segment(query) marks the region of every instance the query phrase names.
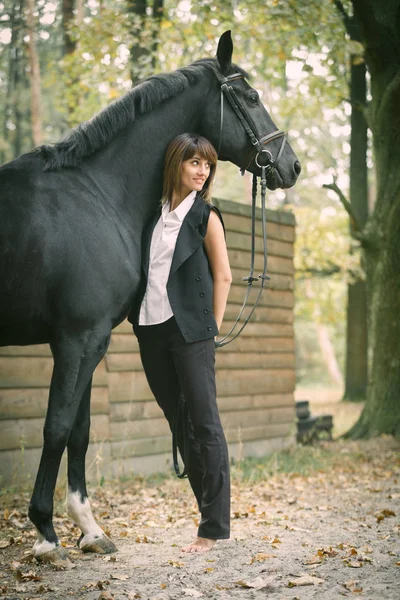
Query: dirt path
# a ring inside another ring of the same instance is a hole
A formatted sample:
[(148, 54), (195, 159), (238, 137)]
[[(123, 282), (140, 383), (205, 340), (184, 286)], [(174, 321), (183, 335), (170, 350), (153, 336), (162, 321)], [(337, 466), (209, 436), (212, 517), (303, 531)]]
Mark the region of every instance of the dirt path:
[(104, 529), (109, 531), (120, 551), (112, 556), (84, 555), (72, 545), (78, 533), (63, 516), (61, 502), (56, 507), (56, 528), (64, 545), (69, 547), (73, 569), (59, 570), (51, 565), (40, 565), (28, 557), (35, 535), (26, 519), (27, 497), (15, 494), (1, 496), (2, 505), (0, 527), (0, 599), (56, 599), (73, 598), (122, 600), (135, 598), (164, 600), (197, 597), (222, 600), (246, 599), (337, 600), (343, 597), (356, 597), (372, 600), (398, 600), (400, 596), (400, 545), (399, 541), (400, 467), (399, 444), (388, 437), (361, 443), (341, 442), (327, 443), (315, 449), (296, 449), (290, 458), (301, 467), (302, 453), (313, 453), (309, 474), (287, 473), (270, 474), (276, 464), (280, 470), (283, 463), (279, 456), (247, 470), (235, 469), (232, 499), (232, 539), (218, 544), (211, 553), (200, 555), (186, 555), (179, 548), (193, 537), (197, 515), (186, 483), (170, 479), (151, 485), (139, 480), (128, 483), (114, 483), (98, 489), (92, 495), (93, 508)]

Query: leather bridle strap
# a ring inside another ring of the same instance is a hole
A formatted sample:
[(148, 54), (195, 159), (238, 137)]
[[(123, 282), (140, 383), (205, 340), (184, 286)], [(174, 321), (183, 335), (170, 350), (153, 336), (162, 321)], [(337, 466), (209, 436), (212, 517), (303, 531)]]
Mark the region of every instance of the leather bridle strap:
[[(256, 148), (256, 153), (250, 152), (250, 160), (246, 160), (246, 164), (242, 169), (243, 172), (248, 169), (252, 161), (260, 154), (267, 153), (267, 166), (271, 164), (271, 168), (267, 173), (267, 177), (271, 174), (282, 154), (286, 141), (284, 131), (278, 130), (259, 138), (257, 128), (248, 111), (239, 99), (233, 87), (229, 83), (236, 80), (245, 78), (241, 73), (235, 73), (225, 77), (218, 77), (221, 87), (220, 116), (220, 126), (218, 148), (218, 155), (220, 155), (223, 128), (224, 114), (224, 97), (227, 99), (231, 107), (239, 119), (249, 138), (251, 143)], [(276, 158), (274, 159), (270, 151), (265, 149), (265, 145), (279, 138), (283, 137), (280, 149)], [(257, 167), (261, 165), (257, 161)]]
[[(249, 275), (242, 280), (248, 283), (243, 303), (239, 313), (233, 325), (226, 335), (215, 342), (215, 347), (220, 348), (230, 343), (239, 336), (251, 318), (261, 298), (266, 281), (270, 279), (267, 273), (267, 264), (268, 260), (266, 222), (266, 200), (267, 178), (267, 166), (261, 166), (261, 215), (262, 227), (263, 249), (263, 272), (258, 277), (254, 277), (255, 239), (256, 206), (257, 188), (257, 177), (253, 174), (252, 199), (252, 222), (251, 245), (251, 258)], [(248, 302), (253, 282), (259, 279), (261, 280), (259, 290), (253, 306), (243, 322), (239, 325), (240, 321)], [(235, 331), (238, 325), (239, 329)]]

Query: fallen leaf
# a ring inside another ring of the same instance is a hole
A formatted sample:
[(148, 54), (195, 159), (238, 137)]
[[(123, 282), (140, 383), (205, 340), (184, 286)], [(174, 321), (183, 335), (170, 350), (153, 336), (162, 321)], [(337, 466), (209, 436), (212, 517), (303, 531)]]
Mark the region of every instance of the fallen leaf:
[(129, 576), (117, 574), (112, 574), (111, 577), (111, 579), (123, 581), (125, 581), (129, 579)]
[(22, 582), (27, 581), (41, 581), (42, 578), (38, 575), (32, 570), (29, 571), (24, 573), (19, 569), (17, 569), (15, 574), (18, 581)]
[(0, 549), (4, 549), (10, 546), (11, 544), (10, 545), (10, 540), (4, 540), (0, 541)]
[(267, 579), (263, 579), (262, 577), (258, 577), (252, 581), (248, 581), (242, 580), (236, 581), (235, 584), (241, 587), (249, 589), (254, 589), (258, 590), (270, 587), (273, 581), (273, 578), (271, 577)]
[(98, 600), (114, 600), (114, 596), (108, 591), (102, 591), (98, 597)]
[(314, 556), (310, 559), (306, 561), (303, 561), (303, 564), (306, 565), (313, 565), (320, 564), (323, 562), (323, 558), (321, 556), (315, 555), (317, 556)]
[(215, 587), (217, 590), (228, 590), (233, 589), (232, 587), (228, 586), (223, 586), (219, 584), (216, 584)]
[(359, 568), (363, 566), (363, 564), (361, 561), (351, 560), (344, 559), (344, 561), (343, 562), (348, 566), (352, 568)]
[(262, 562), (270, 558), (274, 558), (277, 556), (276, 555), (264, 553), (257, 553), (251, 560), (249, 564), (253, 564), (255, 562)]
[[(331, 547), (327, 548), (329, 549), (323, 548), (321, 548), (317, 550), (317, 555), (321, 557), (326, 557), (324, 556), (330, 557), (334, 557), (338, 555), (338, 552)], [(358, 553), (356, 552), (355, 552), (356, 554)]]
[(180, 568), (185, 566), (185, 563), (178, 561), (168, 560), (168, 563), (172, 566), (177, 567), (175, 568)]
[(360, 585), (358, 580), (351, 580), (347, 582), (343, 584), (342, 584), (346, 589), (354, 593), (360, 593), (364, 590), (363, 589)]
[(322, 579), (317, 577), (306, 574), (305, 574), (301, 576), (300, 575), (297, 579), (291, 580), (287, 583), (288, 587), (302, 586), (315, 585), (319, 584), (324, 583), (325, 580)]
[(396, 516), (396, 513), (393, 511), (389, 509), (382, 509), (382, 510), (376, 513), (375, 513), (374, 517), (375, 516), (378, 523), (379, 523), (387, 517), (394, 516)]
[(278, 536), (275, 536), (271, 543), (271, 544), (282, 543)]
[(207, 567), (209, 568), (204, 569), (203, 573), (204, 572), (205, 573), (212, 572), (216, 569), (212, 567)]
[(134, 591), (132, 591), (128, 593), (128, 600), (133, 600), (140, 599), (141, 597), (141, 596), (138, 592)]

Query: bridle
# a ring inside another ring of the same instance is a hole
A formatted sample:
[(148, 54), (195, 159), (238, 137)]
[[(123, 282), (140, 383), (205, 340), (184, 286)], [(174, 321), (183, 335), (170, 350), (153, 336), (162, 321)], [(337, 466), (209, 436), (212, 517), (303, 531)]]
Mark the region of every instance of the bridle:
[[(260, 300), (266, 281), (270, 279), (266, 273), (268, 256), (267, 251), (266, 216), (266, 192), (268, 178), (274, 174), (278, 162), (282, 155), (286, 141), (285, 132), (277, 130), (262, 137), (258, 137), (257, 129), (248, 111), (240, 101), (234, 89), (230, 84), (233, 81), (245, 77), (240, 73), (235, 73), (226, 77), (216, 74), (220, 83), (221, 93), (219, 142), (218, 147), (218, 157), (220, 153), (224, 119), (224, 99), (225, 97), (242, 124), (254, 148), (250, 153), (250, 158), (241, 169), (243, 175), (253, 160), (261, 170), (261, 212), (264, 260), (263, 265), (263, 273), (254, 278), (255, 238), (257, 183), (257, 176), (253, 174), (252, 191), (251, 258), (249, 275), (242, 280), (248, 283), (244, 300), (237, 318), (229, 332), (222, 338), (214, 343), (217, 349), (228, 344), (238, 337), (245, 327), (253, 314)], [(187, 477), (189, 465), (189, 453), (188, 431), (189, 423), (188, 408), (183, 395), (180, 394), (172, 428), (173, 438), (172, 444), (174, 469), (179, 478)], [(253, 305), (244, 321), (239, 325), (242, 316), (247, 306), (253, 282), (261, 280), (257, 296)], [(183, 441), (184, 470), (180, 472), (178, 460), (178, 436), (182, 423), (184, 428)], [(282, 142), (277, 155), (274, 159), (272, 153), (263, 147), (282, 136)]]
[[(286, 137), (284, 131), (276, 130), (260, 138), (253, 120), (248, 111), (239, 99), (234, 89), (230, 83), (235, 80), (245, 78), (241, 73), (235, 73), (225, 77), (217, 76), (220, 83), (221, 94), (220, 113), (220, 125), (218, 151), (218, 156), (220, 152), (224, 120), (224, 99), (225, 97), (243, 126), (254, 148), (250, 153), (250, 159), (245, 161), (246, 165), (241, 168), (242, 175), (248, 169), (253, 160), (261, 170), (261, 212), (263, 243), (263, 252), (264, 256), (263, 271), (258, 277), (254, 277), (255, 237), (257, 187), (257, 176), (253, 173), (252, 194), (252, 218), (251, 241), (251, 258), (249, 275), (242, 280), (248, 283), (243, 303), (235, 322), (229, 332), (222, 338), (216, 341), (216, 348), (223, 347), (238, 337), (249, 321), (259, 303), (266, 281), (270, 279), (266, 273), (268, 256), (267, 249), (266, 218), (266, 192), (268, 178), (272, 176), (281, 157), (286, 143)], [(240, 325), (240, 320), (247, 306), (253, 282), (261, 280), (259, 291), (254, 303), (249, 313)], [(283, 139), (277, 155), (273, 158), (272, 153), (264, 146), (279, 138)]]

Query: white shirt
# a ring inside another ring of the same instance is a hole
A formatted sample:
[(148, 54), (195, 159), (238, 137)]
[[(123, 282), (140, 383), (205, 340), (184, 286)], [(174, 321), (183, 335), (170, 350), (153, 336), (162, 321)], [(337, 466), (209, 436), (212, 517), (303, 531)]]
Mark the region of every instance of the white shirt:
[(153, 231), (150, 249), (149, 266), (146, 291), (141, 306), (139, 316), (139, 325), (153, 325), (164, 322), (174, 315), (170, 305), (166, 288), (178, 235), (183, 221), (185, 217), (194, 203), (197, 191), (194, 190), (178, 205), (176, 209), (170, 212), (170, 203), (165, 203), (162, 208), (161, 215)]

